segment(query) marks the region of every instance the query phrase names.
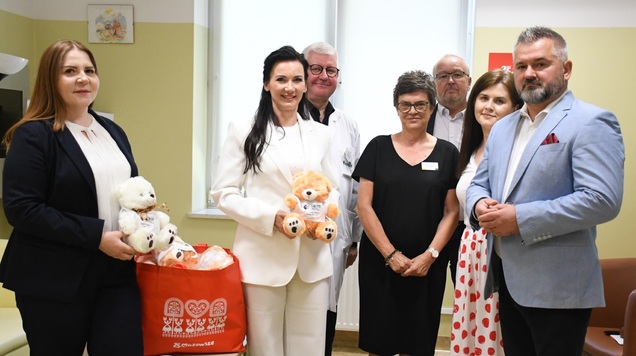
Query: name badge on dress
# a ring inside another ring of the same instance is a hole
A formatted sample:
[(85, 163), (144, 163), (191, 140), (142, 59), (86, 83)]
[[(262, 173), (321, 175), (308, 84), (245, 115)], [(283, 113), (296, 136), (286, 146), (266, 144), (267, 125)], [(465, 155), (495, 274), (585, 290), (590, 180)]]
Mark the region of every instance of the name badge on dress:
[(424, 171), (438, 171), (439, 169), (439, 167), (438, 162), (421, 162), (421, 169)]

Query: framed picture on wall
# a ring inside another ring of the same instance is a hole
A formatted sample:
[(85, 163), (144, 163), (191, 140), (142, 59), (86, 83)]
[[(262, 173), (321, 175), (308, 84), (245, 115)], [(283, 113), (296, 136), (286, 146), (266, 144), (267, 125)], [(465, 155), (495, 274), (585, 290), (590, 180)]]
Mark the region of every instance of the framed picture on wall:
[(134, 43), (133, 11), (133, 5), (88, 5), (88, 39), (90, 43)]

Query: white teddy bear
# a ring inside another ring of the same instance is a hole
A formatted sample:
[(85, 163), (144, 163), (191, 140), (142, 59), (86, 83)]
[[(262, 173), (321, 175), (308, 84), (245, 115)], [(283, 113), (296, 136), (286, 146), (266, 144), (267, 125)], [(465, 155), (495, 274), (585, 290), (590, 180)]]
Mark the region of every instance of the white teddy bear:
[(129, 245), (134, 248), (137, 252), (145, 254), (153, 250), (161, 251), (167, 249), (174, 240), (177, 235), (177, 227), (170, 223), (170, 217), (164, 212), (155, 210), (157, 202), (153, 185), (141, 176), (137, 176), (128, 179), (118, 187), (117, 193), (121, 208), (118, 221), (120, 230), (129, 236), (123, 240)]

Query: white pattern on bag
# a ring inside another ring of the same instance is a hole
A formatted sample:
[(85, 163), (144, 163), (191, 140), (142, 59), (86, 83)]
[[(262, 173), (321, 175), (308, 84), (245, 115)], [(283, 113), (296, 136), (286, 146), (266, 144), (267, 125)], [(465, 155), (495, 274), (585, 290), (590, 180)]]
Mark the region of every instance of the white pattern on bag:
[[(164, 323), (162, 337), (168, 337), (187, 338), (205, 335), (218, 334), (224, 332), (227, 315), (227, 302), (225, 298), (218, 298), (209, 303), (207, 300), (187, 300), (184, 304), (181, 299), (173, 297), (166, 300), (164, 307), (164, 315), (163, 319)], [(182, 327), (184, 320), (186, 324), (185, 331)], [(205, 316), (209, 309), (209, 317)]]

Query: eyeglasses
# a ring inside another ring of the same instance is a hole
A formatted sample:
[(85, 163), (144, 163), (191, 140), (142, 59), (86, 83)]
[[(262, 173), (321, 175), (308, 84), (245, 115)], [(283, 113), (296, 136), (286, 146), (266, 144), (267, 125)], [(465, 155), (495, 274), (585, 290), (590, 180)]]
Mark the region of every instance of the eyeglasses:
[(454, 81), (458, 81), (461, 80), (467, 76), (469, 75), (463, 71), (455, 71), (457, 72), (450, 73), (446, 73), (442, 72), (435, 75), (435, 79), (441, 82), (447, 82), (451, 77)]
[(423, 112), (427, 110), (429, 106), (429, 102), (425, 101), (421, 101), (413, 104), (406, 102), (399, 102), (397, 106), (398, 110), (403, 113), (407, 113), (410, 112), (412, 106), (413, 107), (415, 108), (416, 112)]
[(335, 67), (324, 67), (320, 65), (316, 64), (313, 64), (309, 66), (309, 68), (310, 72), (315, 75), (319, 75), (325, 70), (327, 76), (330, 77), (335, 77), (339, 74), (339, 69)]

